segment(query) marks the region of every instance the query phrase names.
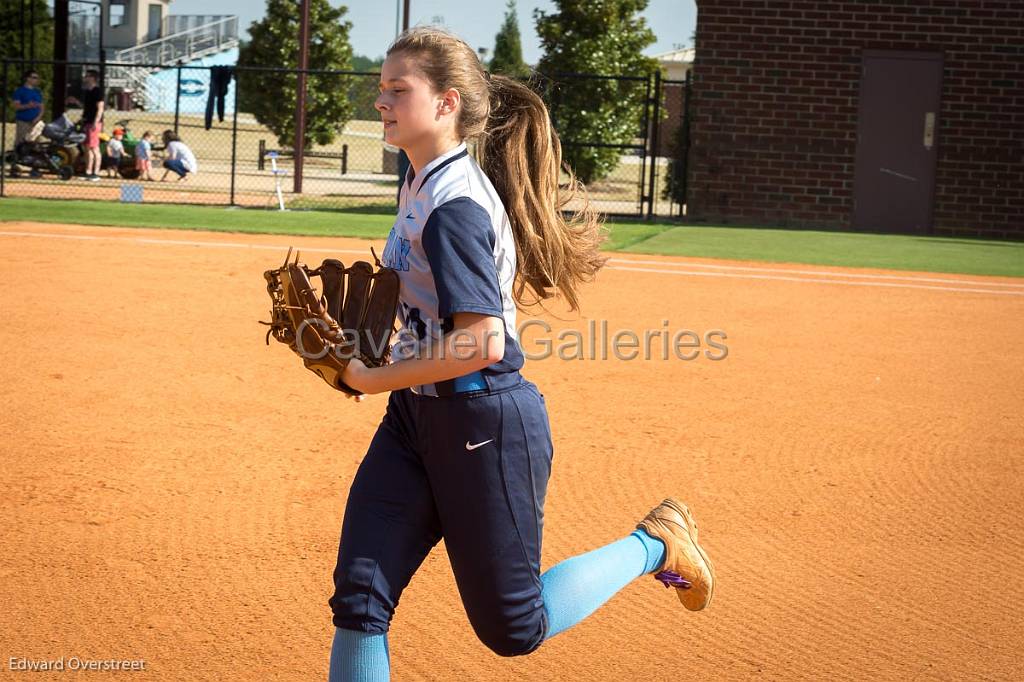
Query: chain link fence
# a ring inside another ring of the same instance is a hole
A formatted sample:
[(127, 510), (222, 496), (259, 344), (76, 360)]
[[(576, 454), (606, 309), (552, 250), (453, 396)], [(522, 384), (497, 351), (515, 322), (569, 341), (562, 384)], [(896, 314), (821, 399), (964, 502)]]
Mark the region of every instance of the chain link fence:
[[(16, 123), (11, 98), (29, 64), (17, 60), (4, 62), (4, 125), (0, 142), (3, 161), (0, 196), (245, 206), (266, 208), (350, 210), (390, 213), (395, 210), (398, 182), (398, 150), (385, 144), (375, 103), (379, 73), (307, 70), (307, 125), (307, 143), (299, 175), (293, 143), (298, 70), (244, 68), (230, 64), (172, 65), (152, 63), (34, 62), (44, 109), (36, 128), (26, 136), (24, 126)], [(677, 166), (672, 160), (679, 116), (683, 116), (678, 84), (661, 84), (660, 75), (635, 77), (561, 74), (536, 81), (562, 139), (565, 159), (574, 165), (599, 156), (603, 165), (601, 177), (588, 184), (588, 196), (605, 214), (643, 217), (679, 215), (681, 197), (662, 188)], [(572, 93), (577, 83), (598, 80), (607, 84), (601, 95), (636, 107), (637, 129), (615, 135), (616, 142), (600, 139), (601, 130), (581, 139), (571, 124)], [(85, 176), (85, 148), (80, 123), (84, 73), (90, 69), (101, 70), (106, 109), (99, 141), (104, 165), (98, 181)], [(150, 143), (150, 168), (147, 174), (138, 162), (143, 138)], [(183, 155), (193, 168), (181, 178), (170, 157)], [(56, 95), (51, 91), (59, 70), (64, 70), (67, 91)], [(118, 160), (110, 151), (117, 149), (116, 137), (125, 151)], [(53, 113), (66, 105), (64, 122)]]

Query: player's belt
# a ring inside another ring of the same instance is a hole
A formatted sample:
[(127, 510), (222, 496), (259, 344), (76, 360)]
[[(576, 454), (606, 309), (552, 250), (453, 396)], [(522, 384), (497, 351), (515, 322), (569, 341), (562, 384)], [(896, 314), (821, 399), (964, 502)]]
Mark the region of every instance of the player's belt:
[(415, 386), (411, 388), (412, 392), (418, 395), (422, 395), (442, 397), (467, 392), (487, 390), (488, 386), (481, 372), (477, 371), (470, 374), (441, 382)]

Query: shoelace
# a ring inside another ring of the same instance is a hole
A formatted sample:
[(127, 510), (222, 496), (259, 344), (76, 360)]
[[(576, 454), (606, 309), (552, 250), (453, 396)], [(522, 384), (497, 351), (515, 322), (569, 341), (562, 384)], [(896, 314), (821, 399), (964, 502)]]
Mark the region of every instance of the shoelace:
[(665, 585), (666, 588), (673, 587), (681, 589), (688, 589), (692, 587), (691, 583), (674, 571), (666, 570), (658, 572), (654, 577)]

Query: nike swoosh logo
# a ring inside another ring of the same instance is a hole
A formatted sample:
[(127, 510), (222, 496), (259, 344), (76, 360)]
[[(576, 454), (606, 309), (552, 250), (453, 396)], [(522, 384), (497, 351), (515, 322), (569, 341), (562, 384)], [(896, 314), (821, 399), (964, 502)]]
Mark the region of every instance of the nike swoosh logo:
[(405, 219), (414, 219), (413, 213), (412, 215), (411, 213), (405, 217), (407, 218)]
[(493, 441), (493, 438), (488, 440), (477, 444), (471, 444), (468, 440), (465, 447), (467, 451), (471, 451), (476, 449)]

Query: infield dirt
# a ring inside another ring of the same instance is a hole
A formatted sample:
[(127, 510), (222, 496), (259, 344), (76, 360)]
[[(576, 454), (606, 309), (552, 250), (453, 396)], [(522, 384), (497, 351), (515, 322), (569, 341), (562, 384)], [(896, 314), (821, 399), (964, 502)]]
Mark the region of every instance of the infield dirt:
[[(535, 360), (523, 371), (546, 395), (556, 448), (546, 507), (543, 568), (622, 537), (668, 493), (685, 499), (694, 511), (719, 577), (713, 606), (695, 615), (652, 578), (638, 579), (590, 618), (521, 659), (497, 658), (476, 639), (462, 609), (442, 544), (431, 553), (403, 596), (389, 633), (394, 680), (1020, 679), (1024, 579), (1024, 280), (618, 255), (583, 292), (583, 315), (545, 314), (552, 334), (607, 319), (609, 329), (725, 331), (726, 359)], [(2, 458), (0, 560), (0, 668), (8, 673), (9, 659), (145, 659), (131, 679), (325, 679), (333, 629), (327, 603), (347, 488), (385, 407), (383, 394), (356, 405), (324, 386), (283, 347), (263, 345), (269, 301), (261, 272), (280, 263), (288, 245), (300, 246), (311, 264), (325, 257), (370, 258), (367, 241), (5, 223), (0, 224), (4, 296), (0, 376)]]

